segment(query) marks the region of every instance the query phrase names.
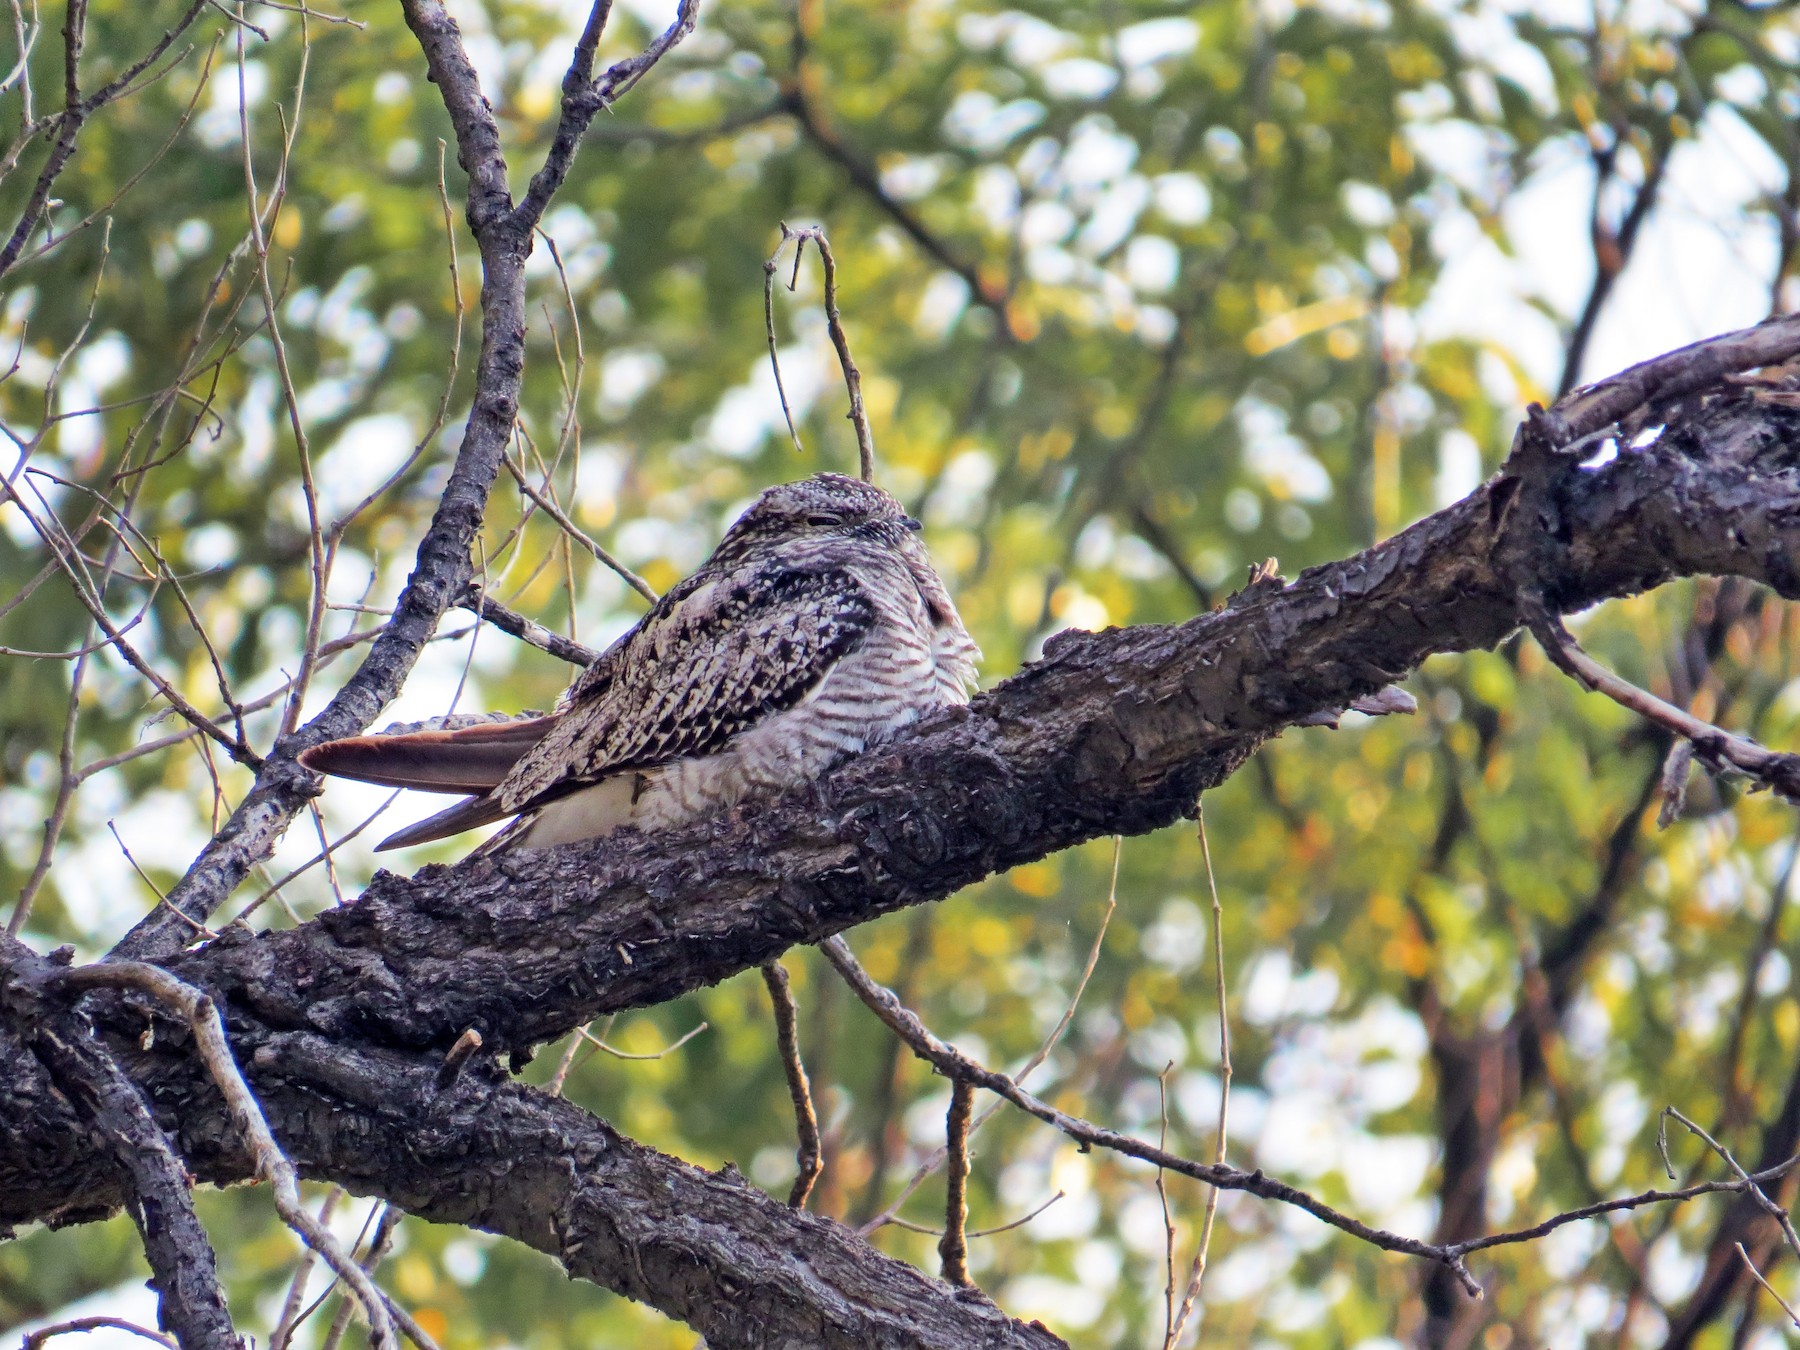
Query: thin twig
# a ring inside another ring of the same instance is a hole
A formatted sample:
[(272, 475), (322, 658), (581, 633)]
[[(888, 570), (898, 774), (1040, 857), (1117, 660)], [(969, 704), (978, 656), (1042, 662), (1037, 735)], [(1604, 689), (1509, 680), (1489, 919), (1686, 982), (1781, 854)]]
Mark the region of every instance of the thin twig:
[(21, 1350), (39, 1350), (47, 1340), (57, 1336), (74, 1333), (82, 1333), (100, 1329), (116, 1329), (152, 1341), (175, 1350), (176, 1343), (173, 1337), (120, 1318), (100, 1315), (77, 1318), (40, 1329), (25, 1335), (21, 1344)]
[[(1163, 1222), (1165, 1237), (1164, 1249), (1165, 1266), (1163, 1350), (1169, 1350), (1174, 1345), (1177, 1332), (1174, 1287), (1176, 1230), (1169, 1201), (1165, 1170), (1159, 1167), (1155, 1174), (1155, 1186)], [(1166, 1148), (1168, 1123), (1167, 1078), (1174, 1065), (1171, 1060), (1157, 1075), (1159, 1098), (1159, 1121), (1158, 1148)]]
[[(1215, 1164), (1224, 1165), (1228, 1135), (1228, 1116), (1232, 1071), (1222, 928), (1223, 917), (1204, 819), (1204, 798), (1196, 802), (1196, 824), (1210, 893), (1215, 984), (1219, 1020), (1220, 1096), (1214, 1157)], [(1219, 1189), (1213, 1186), (1209, 1191), (1203, 1221), (1201, 1238), (1189, 1272), (1188, 1281), (1169, 1341), (1171, 1346), (1177, 1343), (1196, 1305), (1202, 1289), (1219, 1202)]]
[(656, 591), (645, 580), (581, 530), (550, 497), (533, 486), (522, 468), (510, 455), (503, 462), (523, 493), (550, 517), (564, 532), (575, 540), (643, 597), (653, 603), (658, 599)]
[(1663, 1109), (1659, 1123), (1659, 1146), (1667, 1163), (1666, 1121), (1674, 1119), (1703, 1141), (1737, 1176), (1754, 1202), (1776, 1221), (1790, 1250), (1800, 1258), (1800, 1240), (1788, 1211), (1768, 1196), (1730, 1152), (1708, 1132), (1672, 1105)]
[(585, 669), (600, 657), (601, 652), (558, 634), (503, 604), (486, 592), (471, 585), (456, 600), (458, 607), (471, 611), (510, 636), (560, 659)]
[(1694, 745), (1696, 754), (1717, 770), (1728, 764), (1792, 802), (1800, 803), (1800, 755), (1771, 751), (1746, 738), (1728, 733), (1614, 674), (1583, 651), (1558, 618), (1537, 602), (1527, 609), (1528, 624), (1552, 662), (1591, 691), (1599, 692)]
[(1736, 1242), (1734, 1246), (1741, 1259), (1753, 1277), (1775, 1301), (1796, 1327), (1800, 1329), (1800, 1315), (1773, 1287), (1755, 1264), (1741, 1242)]
[(107, 825), (127, 862), (150, 890), (156, 895), (159, 902), (166, 903), (167, 896), (144, 871), (134, 858), (119, 832), (114, 821), (109, 819)]
[[(1015, 1230), (1029, 1223), (1067, 1195), (1065, 1191), (1059, 1190), (1027, 1213), (1007, 1223), (986, 1229), (968, 1231), (965, 1236), (971, 1241)], [(907, 1219), (896, 1216), (886, 1220), (889, 1225), (925, 1235), (942, 1238), (944, 1229), (914, 1222)]]
[(261, 758), (196, 708), (147, 662), (106, 613), (103, 604), (91, 590), (77, 550), (41, 520), (15, 488), (0, 479), (0, 493), (17, 507), (33, 530), (48, 547), (64, 572), (71, 589), (115, 650), (135, 669), (148, 680), (175, 711), (198, 730), (215, 740), (238, 762), (253, 768), (261, 766)]
[(570, 1037), (567, 1045), (550, 1080), (545, 1084), (545, 1091), (552, 1097), (561, 1097), (569, 1074), (574, 1066), (577, 1054), (586, 1043), (584, 1036), (578, 1032)]
[(797, 1010), (788, 974), (780, 962), (769, 962), (760, 968), (770, 996), (777, 1033), (777, 1043), (795, 1115), (797, 1136), (796, 1158), (797, 1174), (788, 1198), (790, 1207), (803, 1208), (822, 1169), (822, 1155), (818, 1121), (805, 1068), (801, 1058), (797, 1033)]
[(76, 660), (72, 668), (66, 716), (59, 747), (57, 791), (50, 812), (44, 821), (38, 855), (21, 891), (7, 927), (8, 936), (17, 937), (28, 920), (37, 896), (54, 862), (54, 855), (81, 779), (74, 764), (81, 695), (88, 663), (85, 655)]
[[(404, 1211), (389, 1202), (381, 1206), (375, 1230), (359, 1263), (372, 1276), (390, 1249)], [(340, 1303), (320, 1345), (320, 1350), (336, 1350), (348, 1328), (354, 1304), (350, 1299)], [(388, 1306), (405, 1333), (416, 1345), (420, 1344), (413, 1319), (397, 1306), (389, 1296)]]
[(277, 895), (294, 880), (322, 862), (330, 869), (336, 851), (360, 835), (385, 813), (398, 797), (401, 791), (397, 789), (391, 793), (367, 816), (349, 831), (332, 842), (322, 844), (320, 852), (274, 881), (247, 904), (232, 920), (232, 924), (243, 924), (266, 902)]
[(967, 1241), (965, 1233), (968, 1208), (966, 1191), (969, 1168), (969, 1141), (974, 1089), (968, 1081), (959, 1078), (953, 1081), (951, 1099), (946, 1118), (946, 1132), (948, 1155), (945, 1231), (939, 1245), (943, 1277), (947, 1282), (961, 1286), (971, 1285), (967, 1265)]
[[(1122, 837), (1114, 836), (1109, 890), (1106, 905), (1077, 984), (1058, 1022), (1033, 1055), (1024, 1063), (1012, 1078), (1021, 1085), (1046, 1061), (1071, 1024), (1097, 964), (1104, 940), (1117, 905), (1117, 884), (1122, 848)], [(864, 1236), (897, 1219), (898, 1212), (917, 1190), (947, 1159), (947, 1148), (939, 1147), (915, 1172), (893, 1201), (879, 1214), (861, 1225), (857, 1231)], [(976, 1134), (1003, 1103), (996, 1101), (982, 1111), (972, 1123), (971, 1135)]]
[(628, 1061), (651, 1061), (660, 1059), (683, 1047), (697, 1036), (709, 1029), (709, 1022), (702, 1021), (675, 1041), (654, 1052), (642, 1053), (624, 1052), (584, 1029), (580, 1034), (597, 1050), (617, 1059)]
[[(283, 1306), (269, 1340), (269, 1350), (285, 1350), (301, 1320), (300, 1314), (306, 1287), (318, 1254), (311, 1246), (304, 1246), (291, 1278)], [(327, 1225), (336, 1207), (347, 1194), (341, 1187), (334, 1186), (329, 1189), (318, 1210), (317, 1219), (321, 1225)]]
[(774, 313), (774, 292), (779, 259), (790, 237), (785, 222), (782, 227), (782, 238), (775, 251), (764, 263), (764, 304), (766, 337), (778, 399), (796, 452), (804, 455), (804, 447), (796, 427), (786, 393), (779, 362)]

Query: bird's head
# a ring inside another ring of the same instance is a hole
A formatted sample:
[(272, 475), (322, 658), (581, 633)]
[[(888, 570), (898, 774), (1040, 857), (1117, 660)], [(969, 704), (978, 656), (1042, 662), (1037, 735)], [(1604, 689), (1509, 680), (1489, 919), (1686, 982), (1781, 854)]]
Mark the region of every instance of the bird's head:
[(920, 528), (895, 498), (872, 484), (840, 474), (825, 473), (768, 488), (731, 526), (720, 546), (722, 552), (736, 552), (766, 545), (836, 537), (862, 539), (899, 546)]

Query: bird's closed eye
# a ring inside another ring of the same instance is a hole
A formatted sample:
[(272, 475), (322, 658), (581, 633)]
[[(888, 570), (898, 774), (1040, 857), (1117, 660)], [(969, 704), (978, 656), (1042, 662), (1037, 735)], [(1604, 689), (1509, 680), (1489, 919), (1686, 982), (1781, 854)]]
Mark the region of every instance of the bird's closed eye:
[(815, 513), (807, 515), (807, 524), (816, 527), (827, 527), (843, 524), (843, 518), (837, 514), (827, 513)]

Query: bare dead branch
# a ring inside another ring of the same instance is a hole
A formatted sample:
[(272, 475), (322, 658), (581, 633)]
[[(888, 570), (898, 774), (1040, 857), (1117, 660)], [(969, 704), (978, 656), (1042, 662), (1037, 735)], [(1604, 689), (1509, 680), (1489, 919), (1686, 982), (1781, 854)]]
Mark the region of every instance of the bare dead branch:
[(1715, 769), (1735, 768), (1792, 802), (1800, 802), (1800, 755), (1770, 751), (1745, 738), (1727, 733), (1617, 676), (1585, 653), (1560, 621), (1539, 607), (1529, 618), (1531, 629), (1553, 663), (1588, 689), (1603, 694), (1692, 744), (1696, 754)]
[[(861, 376), (852, 356), (837, 303), (837, 276), (835, 259), (824, 231), (821, 227), (810, 227), (797, 230), (790, 229), (784, 222), (781, 227), (784, 241), (791, 239), (795, 242), (795, 274), (796, 280), (805, 244), (810, 241), (815, 244), (821, 257), (824, 277), (824, 304), (828, 332), (837, 354), (850, 402), (848, 417), (855, 429), (859, 459), (859, 476), (865, 481), (874, 481), (874, 442), (861, 392)], [(777, 366), (777, 385), (780, 390), (779, 371)], [(788, 409), (783, 395), (784, 414)], [(790, 415), (788, 428), (793, 429)]]

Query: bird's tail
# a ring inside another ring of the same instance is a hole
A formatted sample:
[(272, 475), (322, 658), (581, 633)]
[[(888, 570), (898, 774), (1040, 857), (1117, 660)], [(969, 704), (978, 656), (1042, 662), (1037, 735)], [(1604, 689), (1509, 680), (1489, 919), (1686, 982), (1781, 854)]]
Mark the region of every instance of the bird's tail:
[(485, 722), (452, 730), (437, 729), (353, 737), (320, 744), (301, 752), (298, 762), (314, 771), (381, 785), (447, 793), (483, 794), (498, 785), (521, 757), (541, 740), (556, 720), (551, 717), (534, 717), (500, 722)]
[(389, 836), (376, 845), (377, 852), (409, 847), (444, 838), (500, 820), (511, 814), (490, 796), (472, 796)]
[(408, 731), (347, 738), (310, 747), (298, 756), (301, 765), (319, 772), (381, 785), (434, 792), (475, 794), (380, 841), (375, 851), (396, 849), (432, 841), (497, 821), (511, 814), (489, 795), (520, 758), (538, 743), (554, 723), (553, 717), (532, 717), (446, 729)]

